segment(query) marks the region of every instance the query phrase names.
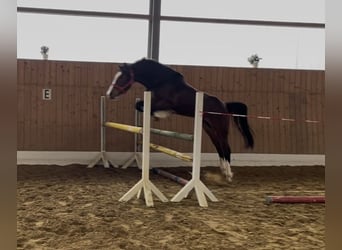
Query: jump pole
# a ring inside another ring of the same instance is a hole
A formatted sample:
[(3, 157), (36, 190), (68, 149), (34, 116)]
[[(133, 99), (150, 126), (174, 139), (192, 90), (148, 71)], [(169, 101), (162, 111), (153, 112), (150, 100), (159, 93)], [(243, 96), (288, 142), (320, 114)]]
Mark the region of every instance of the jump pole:
[[(163, 130), (152, 128), (150, 128), (150, 132), (154, 134), (162, 135), (167, 137), (171, 137), (186, 140), (193, 141), (193, 135), (189, 134), (175, 132), (173, 131)], [(120, 123), (110, 122), (105, 122), (105, 126), (108, 127), (110, 127), (122, 130), (134, 133), (142, 134), (143, 128), (138, 126), (134, 126)]]
[(106, 154), (105, 146), (106, 144), (105, 138), (106, 136), (105, 126), (104, 125), (106, 121), (106, 117), (105, 113), (106, 111), (105, 100), (105, 96), (101, 96), (100, 103), (100, 117), (101, 121), (100, 136), (100, 144), (101, 151), (99, 155), (86, 167), (88, 168), (92, 168), (100, 162), (102, 162), (105, 168), (109, 168), (110, 166), (109, 162), (110, 163), (115, 167), (116, 167), (117, 169), (118, 165), (109, 160)]
[[(169, 155), (177, 158), (184, 161), (190, 162), (192, 161), (192, 157), (185, 154), (171, 149), (163, 146), (152, 143), (150, 143), (150, 148), (155, 149), (153, 150), (158, 151)], [(107, 122), (106, 121), (105, 126), (110, 127), (129, 132), (137, 134), (143, 134), (143, 128), (141, 127), (134, 126), (123, 124), (111, 122)]]
[(194, 189), (200, 206), (203, 207), (208, 207), (207, 201), (205, 195), (207, 195), (210, 200), (214, 202), (219, 201), (212, 193), (204, 184), (200, 179), (201, 155), (202, 132), (203, 112), (203, 96), (204, 96), (203, 92), (196, 92), (196, 105), (194, 123), (194, 130), (193, 153), (192, 176), (192, 179), (170, 200), (173, 202), (179, 202), (183, 199), (186, 198), (191, 190)]
[(118, 201), (127, 202), (137, 194), (138, 199), (143, 189), (144, 195), (146, 206), (150, 207), (154, 206), (152, 194), (153, 193), (163, 202), (167, 202), (168, 200), (154, 184), (150, 181), (149, 176), (150, 154), (150, 122), (151, 100), (151, 92), (145, 90), (144, 95), (144, 103), (143, 126), (143, 138), (142, 153), (143, 151), (142, 158), (142, 177), (140, 181), (134, 186), (124, 195)]
[(151, 133), (161, 135), (163, 136), (176, 138), (184, 140), (193, 141), (194, 138), (192, 134), (188, 134), (176, 132), (172, 131), (156, 129), (155, 128), (151, 128)]
[(325, 203), (325, 196), (266, 196), (265, 202), (267, 203), (265, 204), (280, 203)]
[(150, 148), (155, 149), (153, 150), (158, 151), (167, 154), (171, 156), (179, 159), (183, 161), (192, 162), (192, 157), (185, 154), (171, 149), (166, 147), (151, 143), (150, 144)]
[[(141, 144), (139, 143), (138, 142), (140, 134), (135, 133), (134, 136), (134, 152), (132, 156), (127, 160), (125, 162), (122, 166), (123, 169), (125, 169), (130, 166), (131, 166), (134, 161), (137, 165), (140, 170), (142, 168), (141, 159)], [(193, 135), (191, 134), (180, 133), (172, 131), (163, 130), (152, 128), (151, 129), (151, 133), (160, 135), (165, 136), (182, 139), (185, 140), (193, 141)], [(134, 125), (138, 127), (142, 126), (141, 125), (141, 117), (138, 112), (139, 111), (135, 110), (135, 121)], [(140, 102), (140, 98), (136, 98), (135, 102), (136, 104), (139, 100)], [(159, 148), (154, 150), (158, 150), (161, 146), (155, 145)], [(150, 144), (151, 149), (154, 146)], [(169, 153), (170, 151), (166, 148)]]
[(158, 168), (153, 168), (152, 172), (153, 171), (155, 173), (170, 179), (182, 185), (186, 185), (188, 182), (189, 181), (181, 177), (179, 177), (168, 172), (160, 169)]

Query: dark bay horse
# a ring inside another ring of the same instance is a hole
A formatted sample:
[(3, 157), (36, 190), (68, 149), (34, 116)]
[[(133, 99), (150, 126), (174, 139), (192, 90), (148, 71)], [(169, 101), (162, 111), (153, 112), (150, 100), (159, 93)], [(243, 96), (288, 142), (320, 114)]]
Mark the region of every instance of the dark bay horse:
[[(185, 116), (194, 117), (195, 109), (196, 89), (186, 83), (182, 74), (156, 61), (148, 59), (142, 59), (132, 64), (124, 64), (119, 67), (120, 71), (115, 75), (114, 79), (107, 92), (107, 97), (113, 99), (129, 90), (133, 83), (137, 82), (145, 86), (147, 91), (151, 91), (152, 96), (151, 101), (151, 111), (152, 115), (160, 118), (164, 118), (169, 114), (174, 113)], [(237, 114), (242, 116), (233, 116), (235, 123), (245, 140), (246, 147), (253, 147), (254, 141), (247, 119), (247, 106), (239, 102), (231, 102), (225, 103), (214, 96), (204, 93), (203, 116), (203, 127), (210, 138), (216, 149), (220, 159), (220, 167), (227, 180), (231, 181), (233, 174), (230, 167), (231, 151), (228, 141), (228, 135), (229, 115), (212, 114), (204, 112), (211, 112)], [(143, 101), (136, 102), (136, 109), (143, 112)]]

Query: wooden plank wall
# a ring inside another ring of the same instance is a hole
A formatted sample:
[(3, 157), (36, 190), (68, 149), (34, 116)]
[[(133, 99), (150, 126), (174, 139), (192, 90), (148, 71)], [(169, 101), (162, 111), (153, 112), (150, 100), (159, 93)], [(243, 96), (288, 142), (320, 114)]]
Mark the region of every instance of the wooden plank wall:
[[(250, 115), (270, 116), (274, 118), (294, 118), (297, 122), (288, 122), (276, 120), (249, 119), (255, 135), (255, 148), (249, 151), (244, 148), (243, 141), (236, 128), (231, 125), (229, 139), (232, 152), (269, 153), (324, 154), (324, 71), (267, 69), (191, 66), (174, 66), (170, 66), (182, 73), (187, 81), (197, 89), (216, 95), (224, 101), (241, 101), (248, 105)], [(18, 64), (18, 150), (49, 151), (98, 151), (100, 147), (100, 114), (99, 110), (100, 96), (104, 94), (117, 70), (117, 64), (111, 63), (69, 62), (57, 61), (25, 60), (19, 59)], [(107, 101), (107, 120), (134, 125), (134, 108), (135, 98), (143, 98), (143, 86), (136, 84), (125, 95), (114, 101)], [(107, 150), (120, 152), (133, 151), (134, 135), (111, 129), (107, 129)], [(152, 121), (153, 127), (189, 133), (193, 132), (193, 119), (174, 115), (166, 120)], [(192, 143), (169, 138), (153, 135), (151, 141), (184, 152), (192, 152)], [(215, 152), (208, 137), (204, 134), (203, 141), (203, 152)], [(42, 100), (42, 88), (52, 88), (52, 101)], [(319, 123), (305, 123), (305, 119), (321, 121)]]

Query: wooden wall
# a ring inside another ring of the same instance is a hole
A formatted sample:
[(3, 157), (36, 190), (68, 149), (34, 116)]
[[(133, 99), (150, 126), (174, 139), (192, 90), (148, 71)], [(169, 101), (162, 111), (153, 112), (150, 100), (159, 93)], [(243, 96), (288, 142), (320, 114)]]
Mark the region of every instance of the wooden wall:
[[(197, 89), (216, 95), (224, 101), (240, 101), (248, 104), (250, 115), (270, 116), (276, 118), (294, 118), (297, 122), (288, 122), (276, 120), (265, 120), (250, 118), (250, 124), (255, 134), (255, 148), (251, 150), (245, 150), (242, 138), (235, 127), (231, 126), (229, 140), (233, 152), (315, 154), (324, 154), (324, 88), (325, 84), (324, 71), (267, 69), (191, 66), (170, 66), (183, 74), (186, 80)], [(104, 94), (117, 70), (117, 64), (113, 63), (68, 62), (56, 61), (27, 60), (18, 60), (18, 150), (47, 151), (98, 151), (100, 147), (100, 96)], [(135, 98), (143, 98), (143, 87), (136, 83), (129, 92), (114, 101), (107, 101), (107, 120), (134, 125), (134, 108)], [(133, 135), (128, 133), (115, 130), (107, 129), (107, 151), (133, 151)], [(177, 116), (173, 116), (161, 121), (152, 121), (153, 127), (183, 132), (193, 133), (193, 119)], [(153, 135), (151, 141), (184, 152), (192, 152), (192, 143)], [(203, 152), (216, 152), (205, 134), (203, 140)], [(45, 87), (52, 89), (52, 101), (42, 100), (42, 91)], [(305, 123), (305, 119), (321, 121), (319, 123)]]

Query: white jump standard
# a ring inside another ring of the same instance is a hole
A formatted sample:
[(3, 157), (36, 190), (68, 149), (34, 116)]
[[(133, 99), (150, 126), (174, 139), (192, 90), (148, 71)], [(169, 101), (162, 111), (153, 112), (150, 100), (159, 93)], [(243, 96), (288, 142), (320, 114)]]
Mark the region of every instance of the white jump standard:
[[(147, 207), (148, 206), (153, 206), (152, 192), (154, 192), (161, 201), (166, 202), (167, 198), (159, 191), (149, 179), (149, 167), (150, 147), (151, 147), (162, 152), (186, 161), (191, 161), (191, 157), (187, 157), (186, 155), (164, 147), (156, 147), (154, 144), (150, 143), (150, 131), (151, 133), (150, 124), (150, 92), (144, 92), (144, 113), (142, 133), (143, 134), (142, 167), (142, 179), (121, 198), (120, 201), (128, 201), (136, 194), (140, 195), (140, 191), (144, 188), (144, 194)], [(192, 179), (170, 200), (174, 202), (179, 202), (183, 199), (186, 198), (191, 190), (195, 189), (196, 196), (201, 207), (207, 207), (208, 205), (205, 195), (207, 195), (211, 201), (217, 202), (218, 200), (212, 193), (203, 183), (200, 179), (201, 153), (202, 126), (203, 112), (203, 92), (196, 92), (196, 105), (194, 123), (192, 171)], [(106, 126), (113, 127), (135, 133), (141, 133), (141, 127), (130, 126), (114, 123), (106, 123)], [(165, 135), (169, 137), (173, 135)]]
[[(105, 142), (104, 138), (105, 134), (104, 129), (107, 127), (118, 129), (136, 134), (142, 134), (143, 139), (142, 150), (142, 160), (141, 162), (142, 176), (141, 180), (129, 190), (126, 194), (121, 197), (119, 201), (128, 201), (136, 195), (139, 199), (142, 190), (143, 191), (146, 204), (149, 207), (154, 206), (152, 194), (153, 193), (163, 202), (169, 201), (156, 186), (149, 180), (150, 164), (150, 148), (177, 158), (183, 161), (192, 162), (192, 179), (173, 197), (171, 201), (178, 202), (187, 197), (190, 191), (194, 189), (200, 206), (204, 207), (208, 206), (205, 195), (207, 195), (211, 201), (219, 201), (202, 182), (200, 179), (201, 153), (202, 128), (203, 110), (203, 92), (196, 92), (196, 99), (194, 123), (194, 135), (178, 133), (176, 132), (150, 128), (151, 100), (151, 92), (144, 91), (144, 97), (143, 127), (134, 126), (112, 122), (106, 122), (105, 120), (104, 97), (101, 97), (101, 154), (87, 167), (92, 167), (101, 160), (102, 160), (106, 167), (109, 167), (109, 162), (105, 154)], [(185, 154), (156, 144), (150, 143), (150, 133), (152, 133), (175, 138), (193, 141), (193, 153), (192, 157)], [(135, 158), (134, 158), (130, 158), (124, 165), (129, 166)], [(135, 151), (135, 157), (138, 154)]]
[(100, 130), (101, 134), (100, 136), (100, 140), (101, 146), (100, 144), (101, 150), (101, 151), (97, 157), (86, 167), (88, 168), (92, 168), (100, 162), (102, 162), (105, 168), (109, 168), (110, 166), (109, 162), (110, 163), (115, 167), (119, 167), (118, 165), (113, 162), (109, 160), (106, 154), (106, 146), (105, 148), (106, 143), (105, 139), (106, 135), (105, 130), (105, 123), (106, 119), (105, 110), (106, 110), (105, 103), (105, 96), (101, 96), (100, 106), (101, 126)]
[[(202, 125), (203, 111), (203, 92), (196, 92), (196, 105), (194, 123), (194, 136), (176, 136), (180, 139), (191, 140), (193, 139), (193, 157), (188, 156), (182, 153), (175, 151), (171, 149), (156, 145), (152, 143), (149, 143), (151, 148), (158, 151), (165, 153), (169, 155), (180, 159), (184, 161), (192, 161), (192, 179), (170, 200), (173, 202), (179, 202), (183, 199), (186, 198), (191, 190), (194, 189), (200, 206), (203, 207), (208, 207), (207, 201), (205, 195), (207, 195), (211, 201), (217, 202), (218, 200), (212, 193), (203, 183), (200, 179), (201, 153)], [(106, 126), (114, 127), (118, 129), (121, 129), (135, 133), (141, 133), (141, 127), (131, 126), (115, 123), (106, 123)], [(143, 129), (143, 143), (149, 141), (149, 137), (145, 137), (145, 129), (147, 130), (145, 123), (144, 122)], [(175, 133), (171, 133), (168, 130), (167, 133), (156, 133), (162, 135), (174, 137)], [(145, 105), (144, 106), (144, 119), (151, 119), (148, 117), (145, 118), (146, 113), (150, 115), (150, 112), (145, 111)], [(144, 146), (143, 148), (143, 158), (145, 155)], [(148, 128), (148, 132), (149, 131), (153, 132), (153, 129)], [(146, 104), (147, 99), (145, 98), (145, 104)], [(134, 195), (134, 194), (130, 196), (131, 199)], [(144, 170), (144, 163), (142, 167)], [(132, 190), (135, 188), (134, 186)]]
[(194, 123), (194, 136), (193, 151), (192, 174), (192, 179), (170, 200), (173, 202), (179, 202), (183, 199), (186, 198), (191, 190), (194, 189), (200, 206), (203, 207), (208, 207), (207, 201), (204, 195), (207, 195), (210, 200), (214, 202), (219, 201), (212, 193), (204, 184), (200, 179), (201, 155), (202, 131), (203, 109), (203, 92), (196, 92), (196, 105)]
[(139, 199), (142, 189), (144, 192), (145, 203), (149, 208), (154, 206), (152, 194), (153, 192), (162, 202), (167, 202), (168, 200), (156, 186), (150, 181), (149, 176), (150, 154), (150, 121), (151, 99), (151, 92), (146, 92), (145, 90), (144, 94), (145, 106), (144, 104), (143, 127), (143, 144), (142, 148), (143, 152), (142, 157), (142, 177), (140, 181), (134, 186), (125, 194), (118, 200), (124, 202), (128, 201), (136, 195)]

